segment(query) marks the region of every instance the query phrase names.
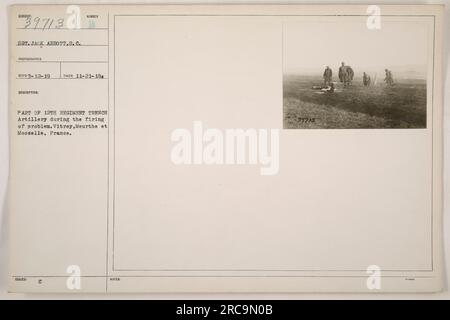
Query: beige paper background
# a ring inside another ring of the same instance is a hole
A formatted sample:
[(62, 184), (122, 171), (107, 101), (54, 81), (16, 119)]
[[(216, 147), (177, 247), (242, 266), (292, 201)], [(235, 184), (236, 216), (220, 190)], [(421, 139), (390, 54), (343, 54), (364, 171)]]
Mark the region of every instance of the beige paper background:
[[(322, 133), (320, 133), (321, 138), (319, 138), (312, 136), (307, 136), (313, 134), (311, 135), (319, 134), (317, 133), (311, 133), (307, 132), (309, 133), (303, 134), (309, 141), (312, 145), (316, 145), (320, 142), (323, 142), (323, 139), (327, 139), (327, 141), (329, 141), (333, 139), (337, 139), (341, 138), (342, 139), (349, 138), (345, 136), (345, 133), (338, 134), (337, 137), (335, 135), (329, 136), (327, 136), (332, 134)], [(417, 139), (417, 142), (415, 137), (414, 139), (414, 145), (415, 147), (408, 150), (408, 144), (401, 140), (406, 138), (408, 142), (408, 137), (403, 137), (399, 136), (401, 137), (395, 137), (398, 138), (398, 141), (394, 139), (395, 140), (392, 140), (393, 145), (395, 142), (401, 142), (401, 144), (406, 148), (405, 153), (408, 153), (415, 157), (416, 155), (425, 162), (429, 161), (429, 158), (427, 161), (426, 156), (427, 155), (419, 154), (415, 154), (413, 150), (412, 152), (411, 149), (417, 150), (416, 148), (418, 144), (417, 144), (420, 140), (420, 138)], [(364, 149), (364, 151), (369, 151), (369, 155), (367, 153), (362, 156), (361, 157), (362, 163), (368, 164), (367, 163), (368, 158), (369, 160), (370, 152), (373, 151), (378, 151), (376, 150), (366, 150), (369, 149), (366, 144), (367, 140), (365, 141), (362, 142), (354, 141), (351, 142), (355, 144), (349, 144), (347, 147), (351, 150), (355, 150), (351, 148), (353, 148), (356, 146), (362, 147), (366, 147), (368, 149)], [(326, 153), (326, 151), (320, 150), (314, 150), (313, 148), (313, 155), (315, 155), (323, 156), (323, 158), (328, 158), (326, 157), (330, 155), (330, 153)], [(296, 286), (290, 287), (286, 284), (283, 284), (284, 280), (277, 281), (280, 283), (285, 287), (287, 291), (293, 290), (295, 291), (296, 290)], [(315, 177), (317, 176), (317, 172), (312, 171), (306, 173), (310, 181), (311, 177)], [(259, 285), (255, 284), (251, 285), (251, 281), (249, 281), (251, 287), (255, 288), (256, 289), (264, 290), (263, 288), (259, 288)], [(357, 167), (356, 170), (360, 171), (359, 172), (363, 171), (368, 168), (366, 168), (363, 164), (361, 167)], [(417, 193), (424, 194), (421, 192), (425, 190), (421, 190), (417, 189), (418, 190), (409, 190), (413, 195), (416, 191)], [(395, 153), (396, 151), (399, 152), (397, 146), (393, 146), (391, 150)], [(134, 286), (138, 291), (139, 289), (140, 288), (136, 285), (138, 284), (132, 284), (131, 282), (130, 286), (132, 287)], [(402, 168), (400, 164), (397, 165), (399, 166), (391, 168), (392, 170), (396, 169), (400, 169)], [(366, 137), (366, 139), (370, 139), (376, 140), (377, 137), (370, 136), (369, 138)], [(292, 164), (292, 168), (297, 168), (298, 163)], [(419, 263), (418, 265), (425, 266), (427, 266), (427, 264), (422, 262), (422, 264)], [(422, 160), (419, 160), (417, 164), (420, 168), (420, 164)], [(397, 187), (401, 187), (401, 185), (395, 185), (394, 188), (395, 190)], [(332, 174), (337, 174), (334, 172), (327, 172), (325, 173)], [(345, 177), (351, 180), (348, 181), (353, 181), (351, 176), (349, 177)], [(421, 178), (426, 180), (428, 178), (423, 176)], [(349, 139), (353, 140), (358, 140), (353, 137)], [(339, 190), (344, 193), (345, 193), (345, 190)], [(163, 283), (161, 285), (163, 286), (168, 285)], [(222, 287), (226, 289), (226, 286), (222, 285)], [(377, 144), (376, 143), (372, 143), (372, 146)], [(253, 174), (257, 173), (256, 172), (254, 172), (258, 170), (254, 170)], [(401, 173), (397, 171), (399, 170), (395, 170), (396, 173)], [(402, 237), (405, 238), (405, 242), (406, 240), (406, 235)], [(375, 153), (378, 157), (380, 155), (376, 153)], [(298, 179), (294, 179), (296, 183)], [(386, 197), (390, 196), (386, 193)], [(329, 204), (321, 204), (325, 206)], [(133, 145), (128, 146), (133, 148)], [(256, 176), (257, 175), (255, 175), (255, 178), (260, 178)], [(407, 166), (411, 165), (409, 162)], [(145, 160), (146, 159), (141, 159), (141, 161)], [(296, 142), (299, 139), (295, 139)], [(304, 146), (308, 148), (308, 145)], [(309, 155), (309, 157), (312, 157), (312, 155)], [(150, 158), (154, 159), (154, 156)], [(241, 168), (237, 169), (241, 171)], [(377, 224), (377, 221), (373, 222)], [(381, 225), (385, 222), (381, 223), (379, 224)], [(308, 143), (304, 142), (302, 142), (306, 144)], [(138, 159), (133, 159), (136, 160), (140, 160)], [(418, 169), (416, 168), (411, 168), (414, 169)], [(300, 160), (304, 160), (306, 159), (302, 159)], [(309, 162), (305, 162), (306, 164)], [(229, 112), (232, 114), (234, 113)], [(289, 136), (288, 133), (287, 136)], [(316, 140), (313, 139), (316, 138)], [(426, 143), (423, 144), (426, 145)], [(335, 153), (332, 154), (335, 155)], [(364, 157), (368, 156), (367, 157), (367, 158)], [(414, 259), (415, 258), (411, 259), (414, 260)], [(126, 118), (125, 121), (127, 120)], [(324, 136), (326, 137), (321, 137)], [(288, 139), (287, 137), (286, 140)], [(348, 190), (347, 191), (349, 194)], [(407, 208), (409, 207), (404, 207)], [(176, 284), (171, 284), (174, 285)]]

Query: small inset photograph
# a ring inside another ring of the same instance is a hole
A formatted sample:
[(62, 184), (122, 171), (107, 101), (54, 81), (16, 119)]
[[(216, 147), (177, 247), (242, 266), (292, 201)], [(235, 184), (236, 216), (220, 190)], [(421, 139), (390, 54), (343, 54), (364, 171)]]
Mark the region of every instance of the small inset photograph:
[(345, 16), (341, 22), (288, 22), (283, 25), (283, 129), (317, 129), (426, 128), (427, 110), (427, 77), (429, 49), (429, 24), (421, 21), (383, 21), (382, 17), (380, 29), (369, 29), (364, 21), (347, 21)]

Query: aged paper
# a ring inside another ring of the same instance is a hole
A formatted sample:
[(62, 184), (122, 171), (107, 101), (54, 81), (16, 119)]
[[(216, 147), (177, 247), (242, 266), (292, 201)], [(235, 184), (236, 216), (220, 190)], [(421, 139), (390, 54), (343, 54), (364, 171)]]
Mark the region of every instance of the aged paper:
[(442, 24), (443, 6), (304, 6), (271, 5), (227, 6), (19, 5), (10, 7), (10, 118), (11, 164), (8, 207), (11, 217), (11, 255), (10, 288), (11, 292), (436, 292), (442, 288)]

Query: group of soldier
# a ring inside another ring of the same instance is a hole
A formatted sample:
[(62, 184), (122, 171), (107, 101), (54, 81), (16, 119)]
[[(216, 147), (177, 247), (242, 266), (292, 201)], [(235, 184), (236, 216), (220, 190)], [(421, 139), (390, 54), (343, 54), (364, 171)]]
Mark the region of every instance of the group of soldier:
[[(350, 86), (353, 80), (354, 74), (353, 69), (349, 66), (342, 62), (339, 70), (338, 75), (340, 82), (342, 82), (344, 87)], [(334, 85), (332, 81), (332, 73), (333, 75), (332, 69), (328, 66), (326, 66), (323, 76), (325, 86), (331, 86), (334, 90)], [(385, 68), (385, 79), (386, 85), (391, 86), (394, 84), (393, 76), (391, 71)], [(365, 72), (363, 72), (363, 85), (368, 88), (372, 83), (371, 77)]]

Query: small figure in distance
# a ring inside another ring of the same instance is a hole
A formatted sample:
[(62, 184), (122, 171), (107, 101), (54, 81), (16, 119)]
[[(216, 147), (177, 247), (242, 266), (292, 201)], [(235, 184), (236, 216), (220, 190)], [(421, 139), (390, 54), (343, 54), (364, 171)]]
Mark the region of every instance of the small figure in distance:
[(371, 85), (371, 79), (369, 75), (367, 73), (363, 72), (363, 84), (366, 88), (367, 87)]
[(332, 80), (332, 69), (328, 66), (327, 65), (323, 74), (324, 84), (326, 86), (331, 84)]
[(385, 81), (387, 86), (393, 86), (394, 84), (393, 75), (392, 77), (392, 72), (390, 70), (386, 69), (385, 70), (385, 77), (384, 81)]
[(344, 87), (346, 87), (350, 86), (354, 76), (354, 72), (352, 68), (349, 66), (345, 65), (344, 61), (343, 63), (342, 61), (341, 66), (339, 69), (339, 79), (344, 85)]

